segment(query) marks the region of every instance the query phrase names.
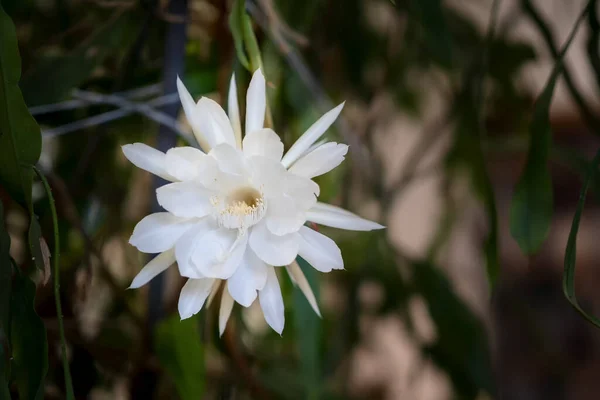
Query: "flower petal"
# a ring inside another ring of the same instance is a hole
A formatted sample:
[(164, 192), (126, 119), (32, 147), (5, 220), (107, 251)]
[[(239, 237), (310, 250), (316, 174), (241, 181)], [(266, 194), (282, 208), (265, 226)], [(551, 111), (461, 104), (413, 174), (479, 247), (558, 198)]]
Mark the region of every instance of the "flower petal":
[(236, 146), (234, 133), (230, 121), (222, 107), (215, 101), (206, 97), (202, 97), (196, 105), (196, 112), (200, 117), (199, 121), (201, 131), (206, 133), (209, 139), (208, 141), (211, 148), (225, 142), (234, 148)]
[(227, 323), (232, 311), (234, 304), (234, 300), (227, 290), (224, 287), (222, 294), (219, 315), (219, 335), (222, 336), (226, 327)]
[(242, 149), (242, 137), (241, 122), (239, 110), (239, 105), (237, 97), (237, 87), (235, 78), (235, 74), (233, 74), (230, 83), (229, 91), (228, 96), (228, 114), (230, 122), (234, 132), (236, 144), (237, 148)]
[(344, 102), (325, 114), (318, 120), (295, 142), (282, 159), (282, 164), (287, 168), (291, 165), (316, 141), (322, 136), (333, 123), (336, 120), (344, 106)]
[(187, 181), (196, 180), (200, 182), (205, 186), (213, 181), (218, 171), (217, 163), (214, 158), (204, 154), (201, 150), (191, 147), (176, 147), (167, 151), (166, 156), (166, 169), (168, 173), (180, 181)]
[(243, 141), (243, 152), (247, 157), (256, 156), (261, 156), (269, 158), (279, 162), (283, 154), (284, 148), (282, 141), (276, 133), (271, 129), (267, 128), (263, 128), (246, 135)]
[(192, 262), (192, 257), (203, 235), (212, 230), (217, 229), (217, 226), (208, 218), (204, 218), (182, 236), (175, 245), (175, 256), (177, 261), (177, 265), (181, 276), (189, 278), (198, 279), (205, 277)]
[(267, 227), (271, 233), (279, 236), (298, 231), (305, 222), (306, 221), (305, 212), (296, 206), (296, 202), (292, 198), (280, 196), (282, 197), (270, 198), (265, 219)]
[(169, 181), (175, 181), (174, 177), (169, 174), (166, 169), (165, 158), (165, 154), (143, 143), (135, 143), (122, 146), (122, 150), (127, 159), (136, 166), (162, 178)]
[(264, 223), (259, 223), (252, 228), (250, 235), (250, 245), (258, 257), (268, 264), (276, 266), (284, 266), (289, 264), (294, 260), (298, 253), (299, 243), (300, 239), (298, 233), (296, 232), (280, 236), (274, 234), (269, 231)]
[(172, 248), (180, 237), (192, 227), (196, 221), (192, 219), (177, 217), (167, 212), (159, 212), (147, 216), (137, 224), (129, 241), (129, 243), (138, 248), (139, 251), (146, 253), (161, 253)]
[(281, 163), (272, 159), (260, 156), (253, 156), (248, 158), (248, 164), (251, 169), (251, 179), (256, 188), (260, 188), (267, 197), (276, 196), (280, 196), (282, 192), (284, 183), (286, 178), (287, 172)]
[(139, 288), (147, 283), (156, 276), (164, 271), (174, 263), (175, 263), (175, 253), (173, 249), (170, 249), (158, 255), (148, 262), (134, 278), (129, 288), (132, 289)]
[(248, 88), (246, 99), (246, 112), (245, 131), (246, 135), (251, 133), (264, 127), (264, 123), (266, 108), (266, 88), (265, 79), (262, 73), (261, 69), (257, 69), (254, 73)]
[(316, 269), (322, 272), (329, 272), (333, 269), (343, 269), (343, 261), (340, 249), (334, 241), (326, 236), (303, 225), (300, 229), (299, 233), (301, 237), (298, 254)]
[(307, 210), (313, 207), (317, 202), (317, 197), (320, 192), (319, 186), (315, 182), (308, 178), (296, 175), (292, 173), (287, 173), (284, 183), (284, 187), (283, 190), (285, 195), (295, 200), (298, 209)]
[(288, 266), (286, 268), (293, 282), (298, 286), (305, 296), (307, 300), (317, 315), (321, 318), (321, 314), (318, 305), (317, 301), (308, 281), (298, 263), (295, 261)]
[(181, 319), (186, 319), (196, 314), (200, 311), (210, 292), (214, 281), (212, 278), (206, 278), (204, 279), (189, 279), (183, 287), (181, 291), (178, 303), (178, 309)]
[(191, 257), (191, 261), (200, 272), (205, 276), (213, 278), (226, 279), (232, 276), (240, 264), (246, 248), (248, 240), (248, 235), (242, 235), (238, 236), (238, 232), (235, 230), (223, 228), (213, 230), (209, 231), (199, 238)]
[(209, 143), (213, 141), (211, 137), (208, 136), (210, 132), (203, 132), (202, 127), (202, 115), (197, 112), (196, 103), (183, 83), (178, 76), (177, 81), (177, 88), (184, 112), (189, 123), (192, 128), (195, 137), (201, 148), (208, 152), (211, 147)]
[(267, 270), (267, 280), (265, 286), (259, 293), (259, 302), (263, 311), (266, 321), (275, 331), (281, 335), (284, 327), (285, 322), (284, 305), (280, 287), (277, 278), (274, 267), (269, 267)]
[(336, 228), (357, 231), (368, 231), (386, 228), (384, 226), (372, 221), (360, 217), (344, 209), (331, 205), (323, 203), (316, 203), (306, 214), (307, 220), (319, 224)]
[(211, 156), (216, 160), (221, 171), (229, 174), (242, 176), (247, 173), (247, 167), (242, 152), (229, 144), (219, 144), (212, 149), (209, 154)]
[(289, 171), (297, 175), (312, 178), (327, 173), (339, 165), (344, 160), (348, 150), (348, 146), (344, 144), (339, 144), (334, 142), (330, 142), (322, 145), (311, 152), (302, 157), (291, 166)]
[(249, 307), (257, 297), (257, 290), (262, 290), (267, 281), (267, 270), (268, 266), (260, 259), (256, 255), (250, 248), (247, 248), (243, 259), (235, 273), (227, 281), (227, 289), (235, 301), (245, 307)]
[(177, 182), (162, 186), (156, 190), (158, 203), (169, 212), (179, 217), (203, 217), (209, 214), (212, 210), (211, 198), (213, 192), (205, 188), (198, 183), (189, 181), (187, 182)]

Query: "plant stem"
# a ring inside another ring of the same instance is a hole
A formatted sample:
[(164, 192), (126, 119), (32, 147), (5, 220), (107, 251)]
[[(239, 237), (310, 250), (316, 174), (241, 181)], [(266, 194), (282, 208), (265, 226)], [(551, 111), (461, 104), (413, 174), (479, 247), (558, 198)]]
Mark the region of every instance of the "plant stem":
[(46, 194), (47, 194), (52, 216), (54, 240), (53, 266), (54, 282), (54, 293), (61, 345), (61, 349), (67, 400), (74, 400), (74, 393), (67, 355), (66, 343), (63, 318), (60, 296), (60, 281), (59, 276), (60, 254), (60, 243), (59, 236), (58, 221), (54, 198), (47, 180), (41, 171), (35, 165), (33, 168), (43, 184)]

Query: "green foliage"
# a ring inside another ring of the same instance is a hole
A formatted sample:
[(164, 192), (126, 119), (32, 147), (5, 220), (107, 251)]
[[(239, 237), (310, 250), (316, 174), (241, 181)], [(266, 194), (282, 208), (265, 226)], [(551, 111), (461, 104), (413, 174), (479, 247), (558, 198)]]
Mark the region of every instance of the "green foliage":
[(583, 185), (581, 191), (573, 219), (565, 253), (563, 281), (563, 290), (567, 299), (571, 304), (584, 318), (600, 329), (600, 319), (589, 314), (580, 306), (575, 293), (575, 277), (577, 242), (577, 237), (579, 226), (585, 203), (588, 190), (596, 178), (600, 161), (600, 149), (588, 167), (588, 173)]
[(229, 26), (234, 39), (237, 57), (240, 62), (248, 71), (252, 72), (257, 69), (262, 67), (262, 63), (259, 46), (252, 26), (252, 22), (245, 9), (245, 0), (235, 0), (229, 18)]
[(10, 378), (9, 357), (10, 342), (9, 338), (10, 332), (10, 301), (12, 281), (12, 263), (9, 252), (10, 246), (10, 237), (5, 229), (4, 216), (4, 207), (0, 200), (0, 391), (7, 389), (7, 384)]
[(552, 135), (549, 118), (549, 111), (555, 86), (563, 68), (563, 59), (588, 9), (587, 6), (579, 17), (559, 55), (551, 74), (543, 90), (535, 104), (532, 119), (529, 130), (530, 134), (530, 145), (525, 168), (516, 186), (510, 212), (510, 231), (524, 253), (531, 254), (537, 251), (547, 237), (550, 228), (553, 206), (553, 197), (551, 176), (548, 167), (548, 162), (552, 139)]
[(205, 383), (204, 347), (200, 340), (197, 316), (181, 321), (178, 315), (174, 315), (159, 323), (155, 331), (155, 350), (161, 365), (173, 381), (182, 400), (194, 400), (201, 399), (204, 393)]
[(410, 0), (408, 7), (412, 17), (420, 24), (424, 36), (424, 40), (430, 55), (435, 58), (438, 63), (447, 68), (451, 67), (453, 61), (452, 38), (449, 30), (441, 0)]
[[(321, 375), (320, 339), (322, 330), (321, 318), (316, 314), (299, 288), (295, 288), (293, 295), (293, 305), (296, 335), (295, 335), (299, 355), (305, 394), (303, 398), (308, 399), (316, 399), (320, 398), (321, 385), (320, 379)], [(319, 299), (318, 272), (302, 259), (298, 256), (297, 260), (313, 291), (318, 303)]]
[(46, 328), (34, 309), (36, 289), (35, 284), (25, 275), (17, 273), (14, 278), (10, 304), (11, 312), (12, 368), (14, 369), (20, 398), (24, 400), (35, 400), (42, 399), (44, 395), (44, 387), (45, 379), (48, 368), (48, 348), (46, 334)]

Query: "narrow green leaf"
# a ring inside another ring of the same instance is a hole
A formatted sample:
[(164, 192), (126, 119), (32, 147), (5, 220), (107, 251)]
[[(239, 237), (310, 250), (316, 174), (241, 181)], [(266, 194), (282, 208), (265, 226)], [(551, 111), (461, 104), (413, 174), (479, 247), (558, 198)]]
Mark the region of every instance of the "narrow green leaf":
[(42, 399), (44, 394), (44, 382), (48, 367), (48, 361), (47, 354), (48, 348), (45, 325), (34, 309), (36, 289), (35, 285), (26, 275), (16, 274), (13, 283), (11, 302), (11, 331), (13, 368), (15, 372), (16, 380), (20, 398), (24, 400), (35, 400)]
[(15, 199), (27, 205), (32, 212), (31, 193), (33, 178), (32, 166), (38, 161), (41, 151), (41, 136), (39, 127), (29, 112), (18, 85), (21, 73), (21, 64), (14, 25), (0, 4), (0, 182)]
[(581, 24), (589, 7), (589, 3), (578, 18), (569, 36), (558, 57), (551, 74), (542, 92), (535, 103), (532, 119), (529, 130), (530, 136), (530, 144), (525, 168), (519, 181), (516, 185), (510, 211), (510, 232), (524, 253), (531, 254), (537, 251), (546, 238), (550, 228), (553, 206), (553, 197), (551, 176), (547, 165), (552, 141), (552, 135), (549, 117), (549, 110), (555, 86), (563, 67), (563, 59)]
[(245, 52), (244, 37), (244, 17), (246, 16), (245, 5), (245, 0), (235, 0), (229, 17), (229, 25), (233, 38), (238, 59), (243, 66), (250, 71), (250, 64)]
[(0, 394), (4, 389), (8, 390), (7, 385), (10, 378), (9, 357), (10, 345), (9, 347), (10, 319), (10, 300), (12, 281), (12, 264), (9, 251), (10, 247), (10, 237), (6, 229), (4, 221), (4, 215), (3, 204), (0, 200)]
[(580, 194), (569, 235), (565, 253), (563, 281), (563, 291), (567, 299), (571, 304), (584, 318), (600, 329), (600, 320), (584, 311), (579, 304), (576, 297), (575, 288), (576, 247), (577, 243), (577, 235), (581, 218), (583, 211), (588, 190), (591, 184), (595, 180), (600, 162), (600, 151), (599, 149), (594, 158), (589, 166), (587, 176), (583, 184)]
[(452, 288), (449, 281), (439, 269), (428, 263), (414, 263), (413, 268), (413, 277), (416, 288), (426, 301), (430, 316), (436, 325), (437, 341), (425, 350), (440, 367), (447, 371), (458, 393), (468, 399), (482, 390), (487, 391), (490, 395), (494, 394), (493, 380), (487, 335), (482, 323), (456, 294)]
[(179, 316), (175, 315), (159, 323), (155, 331), (155, 351), (162, 366), (173, 381), (182, 400), (195, 400), (203, 398), (205, 383), (204, 352), (203, 346), (200, 340), (197, 317), (180, 320)]
[[(300, 358), (305, 394), (303, 398), (308, 399), (316, 399), (320, 398), (321, 385), (320, 378), (320, 354), (319, 350), (321, 326), (321, 319), (315, 312), (300, 289), (296, 287), (293, 294), (294, 304), (294, 315), (297, 347)], [(305, 261), (298, 256), (297, 261), (309, 284), (312, 289), (316, 299), (319, 301), (318, 279), (318, 272)]]

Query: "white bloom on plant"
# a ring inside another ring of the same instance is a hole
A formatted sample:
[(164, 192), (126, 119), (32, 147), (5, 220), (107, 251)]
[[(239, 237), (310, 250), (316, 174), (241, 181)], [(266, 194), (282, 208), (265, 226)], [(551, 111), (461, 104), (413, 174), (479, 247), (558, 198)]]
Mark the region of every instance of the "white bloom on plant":
[(185, 319), (199, 312), (206, 301), (210, 302), (223, 283), (219, 323), (222, 334), (235, 301), (247, 308), (258, 298), (267, 323), (280, 334), (284, 327), (284, 305), (275, 267), (286, 267), (291, 278), (302, 290), (316, 313), (320, 314), (314, 295), (295, 258), (300, 256), (320, 272), (344, 268), (341, 251), (332, 239), (304, 225), (309, 222), (342, 229), (366, 231), (384, 227), (340, 208), (317, 202), (320, 187), (311, 179), (333, 169), (343, 161), (348, 149), (347, 145), (330, 142), (315, 145), (341, 112), (343, 104), (331, 110), (314, 123), (283, 156), (284, 146), (277, 134), (264, 126), (266, 105), (265, 80), (261, 71), (257, 70), (252, 77), (246, 99), (245, 135), (243, 139), (234, 77), (231, 81), (228, 102), (229, 117), (218, 103), (203, 97), (196, 103), (179, 79), (178, 90), (185, 114), (203, 151), (192, 147), (173, 148), (164, 153), (140, 143), (122, 146), (125, 156), (135, 165), (171, 182), (159, 188), (156, 193), (159, 204), (167, 211), (149, 215), (137, 224), (129, 241), (143, 253), (160, 253), (147, 264), (135, 278), (131, 287), (138, 288), (176, 262), (181, 275), (188, 279), (180, 294), (178, 307), (181, 318)]

